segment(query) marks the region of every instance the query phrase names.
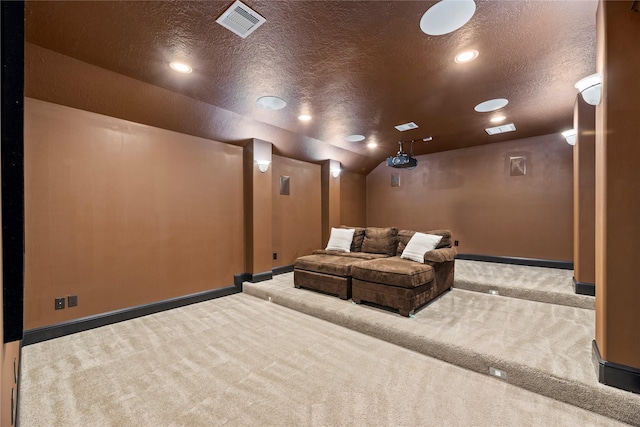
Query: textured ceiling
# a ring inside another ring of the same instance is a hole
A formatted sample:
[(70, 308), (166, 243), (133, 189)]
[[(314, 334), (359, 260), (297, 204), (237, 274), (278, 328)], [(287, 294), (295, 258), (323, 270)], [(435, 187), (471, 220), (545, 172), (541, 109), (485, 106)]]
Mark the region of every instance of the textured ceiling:
[[(472, 20), (454, 33), (430, 37), (419, 30), (420, 18), (434, 1), (244, 1), (267, 21), (244, 40), (214, 21), (233, 1), (177, 1), (27, 2), (26, 27), (27, 42), (172, 91), (287, 131), (303, 145), (310, 140), (354, 152), (367, 161), (347, 168), (364, 173), (397, 151), (399, 141), (433, 136), (432, 142), (414, 144), (415, 155), (558, 132), (572, 126), (575, 81), (595, 71), (595, 1), (479, 1)], [(507, 98), (511, 102), (501, 111), (518, 131), (490, 137), (484, 132), (492, 113), (475, 113), (473, 106), (490, 98)], [(256, 105), (257, 97), (274, 94), (288, 101), (285, 110), (267, 112)], [(170, 60), (186, 61), (195, 69), (191, 75), (180, 75), (167, 68)], [(466, 64), (454, 63), (455, 54), (471, 48), (481, 53), (476, 60)], [(413, 120), (420, 128), (400, 133), (393, 126)], [(345, 135), (362, 134), (368, 138), (362, 142), (346, 142)], [(302, 146), (295, 157), (317, 162)], [(296, 117), (304, 112), (313, 116), (312, 122), (302, 123)], [(373, 150), (365, 146), (370, 140), (380, 144)], [(274, 146), (277, 153), (279, 141), (273, 140)]]

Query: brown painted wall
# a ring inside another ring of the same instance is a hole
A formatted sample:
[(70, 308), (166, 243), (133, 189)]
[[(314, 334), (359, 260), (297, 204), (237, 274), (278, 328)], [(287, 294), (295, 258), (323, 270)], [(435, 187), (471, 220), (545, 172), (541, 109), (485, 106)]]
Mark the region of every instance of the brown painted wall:
[(332, 227), (338, 227), (341, 221), (340, 214), (341, 216), (340, 201), (341, 203), (340, 183), (341, 177), (332, 177), (331, 170), (335, 168), (340, 168), (340, 163), (334, 160), (326, 160), (321, 167), (321, 181), (322, 203), (322, 247), (326, 246), (329, 240)]
[(272, 228), (272, 201), (271, 192), (272, 168), (270, 165), (265, 172), (261, 172), (257, 165), (257, 160), (265, 160), (271, 163), (272, 147), (269, 142), (253, 139), (245, 144), (243, 160), (245, 216), (245, 271), (254, 274), (271, 272)]
[(629, 2), (600, 1), (597, 16), (598, 70), (603, 75), (602, 102), (596, 108), (596, 340), (603, 358), (608, 361), (640, 369), (640, 341), (637, 334), (640, 329), (640, 286), (638, 280), (637, 260), (640, 256), (640, 180), (638, 169), (640, 162), (640, 145), (638, 141), (638, 118), (640, 114), (638, 99), (640, 92), (640, 56), (628, 54), (638, 50), (637, 42), (640, 37), (640, 13), (632, 11)]
[(340, 175), (340, 210), (340, 220), (341, 224), (352, 226), (366, 226), (366, 176), (348, 171), (342, 171)]
[[(242, 177), (242, 148), (27, 98), (25, 104), (25, 211), (26, 267), (25, 290), (25, 330), (104, 312), (232, 285), (233, 275), (244, 271)], [(80, 306), (54, 311), (54, 298), (77, 294)]]
[[(292, 265), (298, 257), (310, 254), (313, 250), (321, 247), (322, 226), (321, 207), (321, 166), (309, 163), (278, 156), (272, 156), (272, 162), (273, 173), (272, 184), (273, 210), (272, 223), (273, 252), (277, 252), (279, 258), (273, 261), (273, 267)], [(284, 195), (280, 194), (280, 176), (290, 176), (290, 195)]]
[[(569, 261), (573, 258), (572, 161), (572, 149), (559, 134), (555, 134), (419, 156), (417, 168), (411, 171), (390, 168), (382, 164), (367, 176), (367, 226), (396, 226), (407, 229), (426, 230), (443, 228), (452, 230), (454, 238), (460, 241), (459, 252), (465, 253), (500, 256), (523, 257)], [(527, 156), (526, 176), (510, 176), (510, 157)], [(391, 173), (400, 173), (401, 187), (390, 187)]]
[(573, 148), (574, 184), (574, 277), (579, 282), (595, 284), (595, 107), (586, 103), (581, 96), (577, 95), (574, 110), (574, 127), (577, 131), (577, 142)]

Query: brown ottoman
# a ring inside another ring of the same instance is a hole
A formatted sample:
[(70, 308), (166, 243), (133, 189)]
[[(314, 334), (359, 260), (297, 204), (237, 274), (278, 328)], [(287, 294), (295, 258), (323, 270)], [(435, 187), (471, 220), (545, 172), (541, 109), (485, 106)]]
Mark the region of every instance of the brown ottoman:
[(339, 296), (342, 300), (351, 298), (351, 270), (353, 265), (363, 262), (363, 259), (334, 255), (319, 254), (317, 255), (310, 255), (301, 257), (296, 260), (294, 268), (294, 286), (297, 288), (303, 288), (315, 290)]
[(394, 257), (361, 262), (351, 268), (352, 284), (352, 298), (354, 302), (359, 303), (365, 301), (397, 309), (402, 316), (410, 316), (416, 310), (429, 302), (448, 289), (445, 285), (438, 288), (433, 266), (424, 264), (398, 257)]

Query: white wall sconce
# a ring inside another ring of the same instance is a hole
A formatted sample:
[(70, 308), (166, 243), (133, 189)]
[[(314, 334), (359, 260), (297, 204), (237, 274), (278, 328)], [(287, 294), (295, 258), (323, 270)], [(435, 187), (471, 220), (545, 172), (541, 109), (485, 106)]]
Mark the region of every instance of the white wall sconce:
[(575, 129), (572, 129), (562, 132), (562, 135), (565, 139), (568, 144), (572, 146), (576, 144), (577, 135), (577, 131)]
[(340, 175), (341, 169), (339, 168), (334, 168), (330, 170), (332, 177), (336, 178)]
[(262, 173), (266, 173), (268, 169), (270, 162), (266, 160), (258, 160), (256, 162), (258, 166), (259, 171)]
[(602, 77), (600, 73), (596, 73), (586, 77), (577, 82), (575, 86), (581, 94), (585, 102), (589, 104), (594, 106), (599, 104), (601, 99), (601, 89)]

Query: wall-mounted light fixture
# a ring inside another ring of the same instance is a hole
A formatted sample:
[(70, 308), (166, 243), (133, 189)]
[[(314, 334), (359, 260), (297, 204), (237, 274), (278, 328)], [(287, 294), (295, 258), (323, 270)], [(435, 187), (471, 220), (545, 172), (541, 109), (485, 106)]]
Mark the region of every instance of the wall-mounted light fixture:
[(562, 135), (565, 139), (568, 144), (573, 146), (576, 142), (577, 135), (577, 131), (575, 129), (572, 129), (562, 132)]
[(270, 162), (266, 160), (257, 160), (256, 162), (261, 173), (266, 173), (268, 169)]
[(601, 89), (602, 77), (600, 73), (596, 73), (586, 77), (577, 82), (575, 86), (579, 91), (583, 97), (584, 101), (591, 105), (599, 105), (601, 98)]
[(330, 171), (332, 176), (335, 178), (336, 178), (340, 175), (341, 169), (339, 168), (332, 168)]

